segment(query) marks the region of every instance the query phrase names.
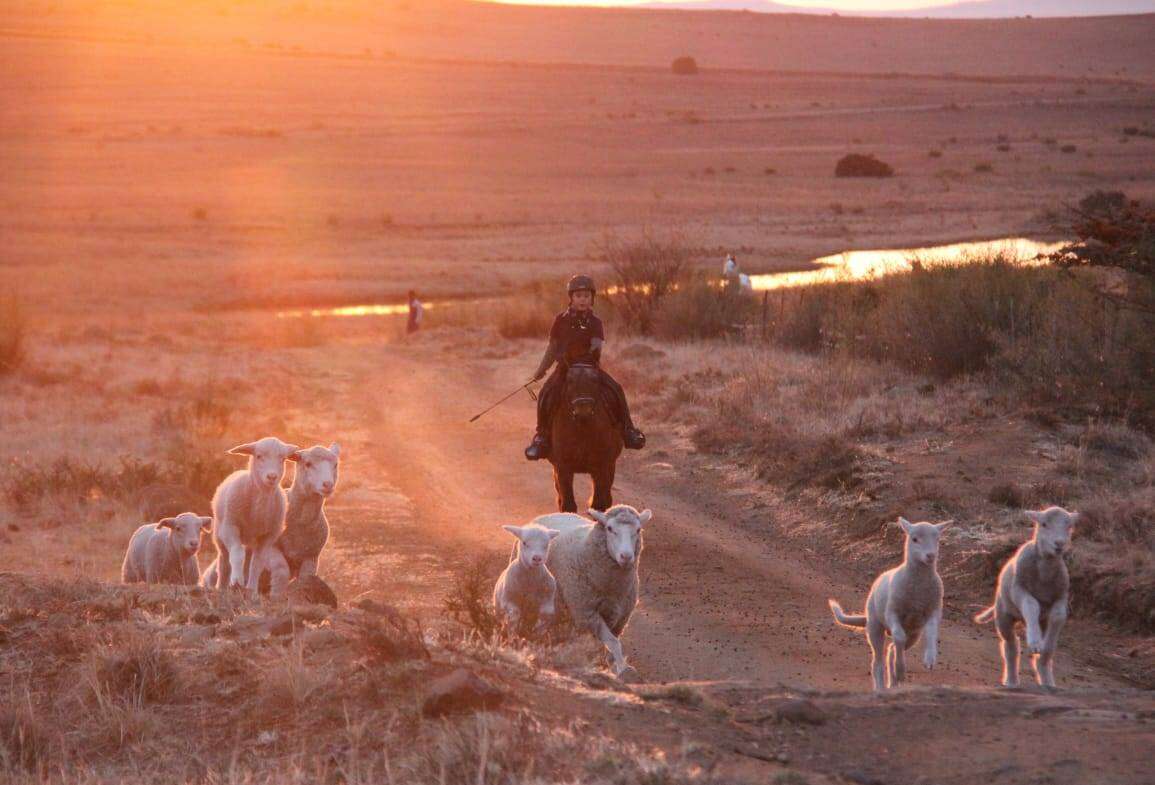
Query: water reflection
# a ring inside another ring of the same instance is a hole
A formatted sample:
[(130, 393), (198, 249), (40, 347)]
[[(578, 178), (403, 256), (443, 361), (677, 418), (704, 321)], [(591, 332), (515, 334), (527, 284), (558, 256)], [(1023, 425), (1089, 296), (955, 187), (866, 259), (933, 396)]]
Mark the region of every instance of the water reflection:
[[(960, 243), (940, 246), (900, 249), (852, 250), (812, 260), (816, 268), (803, 271), (749, 275), (752, 290), (761, 291), (843, 281), (865, 280), (896, 273), (909, 272), (914, 262), (926, 267), (990, 257), (997, 254), (1024, 264), (1040, 263), (1040, 257), (1056, 252), (1064, 243), (1047, 243), (1024, 238), (1008, 238), (998, 240)], [(395, 316), (407, 314), (407, 303), (371, 303), (331, 307), (308, 307), (280, 310), (277, 315), (281, 318)], [(472, 300), (457, 300), (422, 303), (427, 310), (456, 304), (473, 304), (497, 301), (491, 297)], [(602, 290), (608, 295), (619, 293), (619, 287), (612, 286)]]
[(919, 248), (898, 249), (854, 250), (815, 259), (816, 269), (804, 271), (750, 275), (752, 289), (760, 291), (841, 281), (863, 280), (900, 272), (909, 272), (915, 260), (924, 267), (942, 264), (959, 263), (1000, 254), (1006, 258), (1028, 264), (1037, 261), (1039, 257), (1057, 251), (1064, 243), (1046, 243), (1024, 238), (1008, 238), (998, 240), (960, 243), (948, 245)]

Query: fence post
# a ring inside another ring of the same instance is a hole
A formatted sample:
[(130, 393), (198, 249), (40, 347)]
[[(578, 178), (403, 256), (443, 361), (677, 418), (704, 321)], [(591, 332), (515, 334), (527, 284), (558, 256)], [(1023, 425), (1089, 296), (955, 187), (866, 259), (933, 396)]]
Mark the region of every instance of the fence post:
[(763, 295), (762, 301), (761, 320), (761, 341), (765, 344), (767, 337), (768, 303), (769, 290), (766, 290)]

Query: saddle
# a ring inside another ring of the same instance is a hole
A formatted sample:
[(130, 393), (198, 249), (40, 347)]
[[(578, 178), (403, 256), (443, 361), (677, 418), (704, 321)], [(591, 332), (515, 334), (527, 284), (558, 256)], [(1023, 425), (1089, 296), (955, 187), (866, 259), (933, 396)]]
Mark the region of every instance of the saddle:
[[(596, 390), (597, 402), (601, 404), (617, 427), (622, 427), (621, 417), (618, 407), (616, 397), (603, 380), (604, 371), (597, 366), (589, 363), (574, 363), (566, 369), (567, 374), (575, 369), (592, 371), (598, 375), (598, 382)], [(552, 419), (561, 407), (573, 402), (565, 400), (565, 380), (561, 381), (549, 404), (549, 414)]]

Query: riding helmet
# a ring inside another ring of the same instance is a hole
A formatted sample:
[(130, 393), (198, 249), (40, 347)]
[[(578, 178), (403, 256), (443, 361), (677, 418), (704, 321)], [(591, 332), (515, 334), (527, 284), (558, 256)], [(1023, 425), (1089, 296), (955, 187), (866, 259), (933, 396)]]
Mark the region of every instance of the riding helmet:
[(567, 287), (567, 293), (572, 296), (575, 292), (583, 290), (589, 291), (592, 294), (596, 294), (596, 288), (593, 280), (590, 276), (580, 274), (572, 277), (569, 281)]

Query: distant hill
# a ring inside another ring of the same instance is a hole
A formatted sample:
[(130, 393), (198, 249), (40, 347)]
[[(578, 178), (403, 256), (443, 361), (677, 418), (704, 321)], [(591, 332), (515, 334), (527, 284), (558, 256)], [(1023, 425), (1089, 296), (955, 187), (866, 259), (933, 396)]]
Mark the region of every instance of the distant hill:
[(998, 18), (1032, 16), (1039, 17), (1071, 17), (1155, 13), (1155, 0), (1031, 0), (971, 0), (950, 5), (895, 12), (850, 12), (824, 8), (794, 6), (767, 0), (686, 0), (682, 2), (649, 2), (645, 7), (670, 9), (752, 11), (763, 13), (792, 13), (825, 14), (839, 13), (846, 15), (931, 18)]

